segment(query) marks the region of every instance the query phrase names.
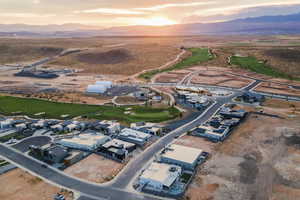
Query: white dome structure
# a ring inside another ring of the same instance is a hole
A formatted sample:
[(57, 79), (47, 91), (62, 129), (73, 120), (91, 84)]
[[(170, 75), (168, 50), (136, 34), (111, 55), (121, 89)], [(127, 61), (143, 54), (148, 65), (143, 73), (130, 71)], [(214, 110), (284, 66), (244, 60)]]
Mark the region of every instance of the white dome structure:
[(101, 85), (89, 85), (87, 88), (87, 93), (91, 93), (102, 94), (106, 92), (107, 90), (107, 88), (105, 86)]

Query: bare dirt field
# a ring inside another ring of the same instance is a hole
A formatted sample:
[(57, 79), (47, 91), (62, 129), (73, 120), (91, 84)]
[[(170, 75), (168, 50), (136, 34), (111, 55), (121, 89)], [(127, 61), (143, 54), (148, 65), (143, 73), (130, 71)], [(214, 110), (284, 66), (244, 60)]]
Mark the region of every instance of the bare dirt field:
[(183, 72), (173, 71), (175, 72), (171, 72), (160, 74), (158, 74), (155, 78), (155, 82), (164, 83), (177, 83), (181, 81), (182, 79), (190, 73), (189, 71)]
[(300, 96), (300, 91), (299, 89), (295, 89), (286, 85), (283, 85), (275, 83), (262, 83), (255, 88), (255, 91), (264, 92), (272, 93), (276, 94), (291, 95), (296, 96)]
[(119, 163), (109, 159), (105, 158), (102, 156), (94, 154), (91, 155), (72, 166), (66, 169), (65, 172), (70, 175), (77, 177), (81, 179), (86, 180), (91, 182), (100, 183), (106, 182), (110, 180), (119, 173), (119, 172), (124, 166), (124, 164)]
[[(195, 200), (226, 200), (230, 199), (239, 200), (296, 200), (300, 198), (300, 173), (299, 169), (300, 159), (300, 138), (299, 134), (300, 128), (300, 115), (296, 115), (292, 118), (286, 117), (294, 108), (289, 107), (291, 102), (277, 101), (270, 100), (263, 108), (264, 112), (271, 114), (277, 114), (284, 118), (272, 117), (254, 114), (249, 115), (245, 122), (235, 129), (231, 136), (224, 142), (215, 146), (215, 152), (211, 157), (199, 170), (194, 180), (188, 189), (186, 195), (186, 199)], [(296, 108), (300, 108), (300, 104), (295, 104)]]
[(166, 73), (158, 74), (155, 79), (156, 82), (165, 83), (177, 83), (184, 79), (184, 78), (192, 72), (196, 72), (199, 71), (199, 73), (197, 73), (193, 74), (191, 80), (190, 78), (190, 83), (195, 84), (200, 84), (215, 85), (228, 87), (241, 88), (246, 86), (252, 82), (250, 79), (245, 78), (232, 75), (225, 72), (231, 72), (230, 68), (208, 67), (200, 66), (198, 67), (194, 67), (183, 70), (174, 71)]
[(83, 52), (62, 57), (55, 61), (49, 64), (54, 64), (60, 66), (82, 69), (87, 73), (107, 74), (111, 74), (132, 75), (144, 70), (157, 68), (164, 64), (173, 59), (180, 53), (180, 49), (174, 46), (170, 46), (162, 44), (148, 43), (144, 43), (140, 44), (139, 43), (135, 44), (128, 44), (124, 46), (120, 47), (110, 48), (96, 48), (88, 50)]
[[(3, 200), (52, 200), (55, 194), (62, 191), (61, 189), (44, 182), (40, 179), (29, 174), (19, 169), (15, 169), (0, 176), (0, 188), (1, 186), (0, 195), (0, 199)], [(73, 199), (71, 194), (64, 192), (63, 193), (68, 200)]]
[(177, 144), (181, 145), (195, 148), (200, 149), (207, 152), (211, 153), (214, 152), (217, 144), (211, 142), (202, 138), (193, 136), (186, 135), (182, 137), (181, 137), (175, 141), (175, 144)]

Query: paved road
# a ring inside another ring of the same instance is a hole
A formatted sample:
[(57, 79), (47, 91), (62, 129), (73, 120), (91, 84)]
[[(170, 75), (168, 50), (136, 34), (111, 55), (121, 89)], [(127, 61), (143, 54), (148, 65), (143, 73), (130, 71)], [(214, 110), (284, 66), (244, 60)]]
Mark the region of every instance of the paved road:
[(33, 137), (27, 138), (16, 144), (11, 146), (18, 150), (22, 152), (27, 152), (29, 149), (30, 145), (42, 146), (47, 144), (51, 142), (51, 138), (47, 136), (37, 136)]
[(228, 98), (225, 98), (219, 99), (217, 103), (212, 106), (206, 113), (200, 117), (199, 117), (191, 123), (183, 126), (173, 131), (164, 137), (159, 140), (159, 141), (152, 145), (146, 150), (139, 155), (135, 160), (132, 160), (114, 180), (112, 184), (113, 187), (124, 189), (128, 186), (130, 182), (134, 179), (136, 174), (140, 174), (138, 173), (145, 167), (145, 163), (146, 163), (153, 158), (153, 156), (160, 152), (165, 146), (169, 144), (173, 141), (175, 136), (178, 136), (184, 134), (191, 129), (196, 127), (200, 125), (202, 123), (206, 121), (224, 104), (230, 101), (232, 97)]
[[(204, 113), (191, 122), (184, 125), (173, 131), (153, 144), (129, 163), (126, 166), (112, 182), (102, 185), (89, 183), (69, 176), (58, 170), (51, 167), (45, 168), (41, 167), (42, 163), (10, 147), (0, 144), (0, 155), (17, 165), (22, 167), (34, 174), (44, 178), (46, 180), (72, 190), (79, 192), (84, 196), (79, 200), (105, 199), (118, 200), (134, 200), (143, 199), (148, 200), (161, 199), (158, 197), (154, 197), (150, 195), (138, 193), (130, 193), (127, 188), (134, 179), (151, 159), (167, 145), (173, 141), (175, 136), (182, 135), (191, 129), (199, 125), (209, 119), (220, 107), (226, 103), (231, 102), (232, 98), (236, 97), (241, 91), (227, 97), (218, 98), (215, 103)], [(258, 84), (258, 82), (254, 82), (244, 89), (244, 91), (250, 90)]]
[(10, 147), (0, 144), (0, 155), (4, 157), (15, 164), (24, 168), (34, 174), (42, 177), (46, 180), (64, 187), (70, 189), (89, 195), (85, 195), (91, 199), (96, 198), (94, 199), (124, 200), (146, 199), (150, 200), (154, 200), (159, 199), (154, 197), (148, 196), (141, 194), (130, 193), (110, 186), (103, 186), (82, 181), (69, 176), (58, 170), (51, 167), (45, 168), (41, 167), (41, 162), (36, 160), (17, 151)]
[(146, 199), (150, 200), (155, 199), (160, 199), (159, 197), (155, 197), (148, 195), (127, 192), (125, 189), (135, 176), (137, 174), (142, 170), (144, 166), (155, 154), (159, 152), (167, 145), (173, 141), (174, 137), (184, 133), (210, 118), (223, 104), (230, 101), (232, 97), (225, 98), (220, 98), (217, 103), (212, 106), (203, 116), (199, 116), (196, 120), (189, 124), (182, 126), (161, 139), (156, 143), (152, 145), (136, 158), (129, 163), (120, 174), (114, 180), (111, 184), (101, 185), (88, 183), (69, 176), (60, 171), (50, 167), (46, 168), (41, 167), (41, 162), (27, 156), (22, 153), (4, 145), (0, 144), (0, 155), (17, 165), (22, 167), (33, 173), (42, 177), (46, 180), (72, 190), (80, 192), (88, 197), (100, 198), (116, 200), (121, 200)]

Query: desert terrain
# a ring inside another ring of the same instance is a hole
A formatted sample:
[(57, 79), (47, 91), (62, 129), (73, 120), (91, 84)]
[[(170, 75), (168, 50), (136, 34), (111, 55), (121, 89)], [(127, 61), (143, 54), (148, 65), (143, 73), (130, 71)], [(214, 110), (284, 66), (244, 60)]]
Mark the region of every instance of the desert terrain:
[[(0, 176), (0, 184), (1, 188), (0, 199), (7, 200), (49, 200), (53, 199), (54, 195), (61, 192), (61, 189), (44, 182), (44, 181), (25, 172), (19, 169), (15, 169)], [(72, 195), (65, 191), (61, 193), (64, 194), (67, 200), (73, 200)]]
[[(224, 200), (232, 199), (239, 200), (255, 199), (290, 200), (295, 200), (300, 198), (300, 172), (298, 168), (300, 157), (299, 140), (293, 135), (300, 131), (300, 104), (276, 100), (267, 100), (262, 108), (265, 113), (277, 115), (273, 117), (256, 114), (254, 113), (249, 115), (243, 124), (236, 128), (228, 140), (221, 144), (208, 144), (200, 138), (199, 141), (199, 146), (205, 150), (214, 154), (202, 167), (198, 169), (198, 173), (189, 188), (186, 194), (186, 199), (195, 200), (209, 200), (207, 199)], [(194, 138), (187, 138), (191, 136), (185, 136), (177, 142), (179, 143), (194, 146), (196, 142)], [(247, 108), (255, 112), (254, 109)]]

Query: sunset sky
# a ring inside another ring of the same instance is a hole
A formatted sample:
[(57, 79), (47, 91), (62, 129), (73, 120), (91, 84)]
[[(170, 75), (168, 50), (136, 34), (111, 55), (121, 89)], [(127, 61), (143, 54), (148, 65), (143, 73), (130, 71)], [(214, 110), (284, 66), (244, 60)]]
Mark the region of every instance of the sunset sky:
[(103, 27), (137, 25), (165, 25), (181, 23), (207, 22), (224, 21), (238, 18), (262, 16), (263, 15), (272, 15), (298, 13), (300, 12), (300, 0), (230, 0), (138, 0), (0, 0), (0, 24), (12, 24), (19, 23), (39, 25), (48, 24), (80, 23), (82, 24), (95, 25)]

